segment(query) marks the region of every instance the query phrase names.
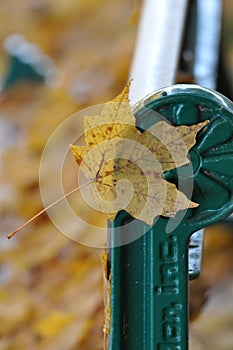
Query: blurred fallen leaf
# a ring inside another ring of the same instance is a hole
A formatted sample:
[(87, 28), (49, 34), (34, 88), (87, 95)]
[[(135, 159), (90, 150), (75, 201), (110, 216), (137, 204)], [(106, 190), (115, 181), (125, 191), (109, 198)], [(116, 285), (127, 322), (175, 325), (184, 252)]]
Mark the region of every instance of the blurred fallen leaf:
[(47, 317), (41, 320), (36, 324), (34, 328), (36, 333), (42, 337), (51, 337), (55, 336), (75, 319), (75, 315), (73, 314), (63, 313), (59, 311), (55, 311), (50, 314), (47, 315)]

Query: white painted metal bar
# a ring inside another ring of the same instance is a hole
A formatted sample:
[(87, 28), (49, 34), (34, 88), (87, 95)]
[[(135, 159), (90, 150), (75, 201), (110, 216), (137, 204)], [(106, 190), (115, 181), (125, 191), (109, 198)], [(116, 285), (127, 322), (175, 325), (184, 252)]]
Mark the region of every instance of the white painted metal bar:
[(131, 89), (130, 98), (132, 105), (150, 93), (160, 88), (174, 84), (175, 77), (183, 34), (184, 24), (188, 0), (144, 0), (138, 35), (135, 50), (130, 77), (133, 81)]

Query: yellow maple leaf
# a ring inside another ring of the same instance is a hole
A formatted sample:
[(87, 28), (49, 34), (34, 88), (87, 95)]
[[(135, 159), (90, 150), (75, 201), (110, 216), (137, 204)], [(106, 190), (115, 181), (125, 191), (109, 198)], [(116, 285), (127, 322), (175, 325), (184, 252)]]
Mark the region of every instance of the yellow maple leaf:
[(195, 207), (199, 205), (191, 201), (171, 183), (165, 181), (162, 177), (163, 172), (189, 163), (187, 156), (188, 150), (196, 143), (196, 134), (208, 121), (196, 125), (175, 127), (162, 120), (143, 132), (139, 131), (135, 125), (135, 117), (131, 110), (129, 102), (130, 82), (115, 99), (104, 104), (100, 115), (83, 117), (86, 146), (70, 146), (76, 160), (85, 176), (90, 180), (91, 193), (98, 210), (103, 211), (110, 220), (114, 219), (118, 211), (124, 209), (133, 217), (152, 225), (155, 217), (161, 215), (168, 217), (174, 217), (179, 210)]

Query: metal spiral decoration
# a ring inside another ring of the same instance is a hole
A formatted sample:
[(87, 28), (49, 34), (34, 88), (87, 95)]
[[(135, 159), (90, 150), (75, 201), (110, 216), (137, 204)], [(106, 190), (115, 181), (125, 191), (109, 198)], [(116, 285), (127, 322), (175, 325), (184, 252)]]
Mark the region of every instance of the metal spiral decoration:
[(174, 125), (188, 125), (195, 124), (202, 121), (209, 120), (208, 125), (199, 132), (196, 144), (189, 153), (191, 164), (165, 173), (164, 176), (167, 180), (177, 184), (179, 179), (182, 178), (183, 184), (187, 183), (187, 188), (191, 180), (193, 181), (193, 191), (192, 200), (199, 203), (199, 207), (195, 209), (189, 210), (185, 216), (189, 225), (196, 230), (211, 224), (230, 214), (233, 210), (233, 103), (222, 95), (214, 91), (193, 85), (177, 85), (160, 90), (144, 99), (135, 106), (135, 112), (139, 127), (145, 129), (156, 122), (156, 114), (150, 112), (156, 112), (158, 120), (162, 117), (165, 118)]

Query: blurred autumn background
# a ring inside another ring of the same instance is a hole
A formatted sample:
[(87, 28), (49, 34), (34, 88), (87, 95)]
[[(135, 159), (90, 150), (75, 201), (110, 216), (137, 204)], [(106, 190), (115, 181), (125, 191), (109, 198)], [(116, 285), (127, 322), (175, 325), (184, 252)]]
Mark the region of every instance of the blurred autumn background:
[[(5, 235), (43, 208), (39, 188), (39, 168), (41, 156), (46, 143), (53, 130), (72, 113), (89, 106), (106, 101), (116, 96), (127, 81), (135, 41), (140, 3), (135, 0), (22, 0), (18, 2), (11, 0), (1, 0), (0, 17), (0, 77), (4, 91), (1, 96), (0, 105), (0, 252), (0, 350), (43, 350), (103, 350), (103, 281), (100, 257), (101, 250), (76, 243), (62, 235), (44, 215), (10, 241)], [(232, 350), (233, 346), (233, 229), (229, 226), (219, 225), (206, 229), (203, 268), (201, 279), (191, 283), (191, 296), (190, 309), (192, 322), (190, 327), (191, 349)], [(16, 47), (23, 37), (15, 36), (6, 43), (5, 38), (16, 33), (23, 35), (27, 41), (38, 45), (46, 56), (41, 57), (45, 60), (40, 70), (26, 71), (25, 75), (34, 77), (31, 81), (16, 83), (15, 75), (11, 76), (13, 64), (20, 64), (11, 59), (12, 45)], [(233, 0), (224, 0), (223, 45), (224, 59), (230, 82), (233, 82)], [(48, 188), (53, 182), (53, 173), (48, 173)], [(75, 173), (76, 165), (70, 162), (70, 174)]]

